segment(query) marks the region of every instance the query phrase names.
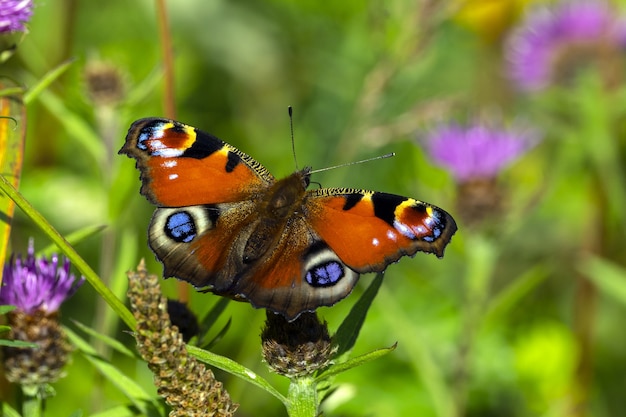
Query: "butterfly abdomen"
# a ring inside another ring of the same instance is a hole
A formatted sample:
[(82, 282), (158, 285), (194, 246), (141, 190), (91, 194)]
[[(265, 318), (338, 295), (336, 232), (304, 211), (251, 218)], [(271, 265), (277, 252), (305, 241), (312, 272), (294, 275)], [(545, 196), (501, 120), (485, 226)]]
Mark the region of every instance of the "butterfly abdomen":
[(245, 245), (242, 255), (242, 259), (245, 264), (250, 264), (262, 257), (277, 246), (283, 234), (290, 219), (295, 213), (299, 212), (298, 207), (302, 207), (305, 191), (303, 173), (299, 171), (275, 183), (267, 190), (254, 196), (258, 209), (256, 215), (257, 220)]

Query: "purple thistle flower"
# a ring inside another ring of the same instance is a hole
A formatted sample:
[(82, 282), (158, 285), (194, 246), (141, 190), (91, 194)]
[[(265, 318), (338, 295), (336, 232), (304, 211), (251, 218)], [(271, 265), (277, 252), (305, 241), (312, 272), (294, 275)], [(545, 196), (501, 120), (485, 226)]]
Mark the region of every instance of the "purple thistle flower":
[(32, 0), (0, 0), (0, 33), (19, 31), (25, 31), (24, 23), (26, 23), (30, 18), (32, 14)]
[(68, 259), (64, 259), (61, 266), (58, 255), (54, 254), (50, 259), (44, 257), (36, 258), (34, 254), (34, 246), (32, 238), (29, 243), (27, 258), (23, 259), (21, 255), (12, 258), (10, 262), (5, 264), (3, 274), (4, 280), (3, 285), (0, 289), (0, 305), (13, 305), (27, 314), (32, 314), (37, 310), (42, 310), (47, 313), (53, 313), (57, 311), (62, 303), (73, 294), (85, 282), (82, 276), (78, 281), (70, 271), (70, 263)]
[[(580, 60), (590, 54), (601, 56), (611, 50), (622, 51), (626, 46), (626, 22), (605, 0), (574, 0), (562, 2), (553, 9), (542, 7), (531, 11), (521, 25), (511, 35), (507, 41), (505, 51), (510, 78), (516, 82), (521, 90), (538, 90), (544, 88), (553, 82), (559, 73), (561, 61), (570, 51), (573, 60)], [(565, 68), (565, 73), (570, 73), (572, 68)]]
[(501, 128), (497, 129), (481, 125), (476, 125), (465, 127), (455, 124), (439, 125), (429, 133), (426, 140), (427, 149), (433, 160), (438, 164), (448, 169), (459, 183), (475, 179), (493, 178), (503, 169), (532, 147), (538, 140), (537, 132)]

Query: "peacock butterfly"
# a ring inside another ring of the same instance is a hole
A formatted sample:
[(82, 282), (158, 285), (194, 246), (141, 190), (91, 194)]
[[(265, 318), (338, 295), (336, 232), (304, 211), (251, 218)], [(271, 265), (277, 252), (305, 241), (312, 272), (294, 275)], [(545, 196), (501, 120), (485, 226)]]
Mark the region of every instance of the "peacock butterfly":
[(433, 253), (440, 257), (457, 228), (454, 219), (444, 210), (424, 202), (392, 194), (347, 188), (323, 188), (307, 190), (312, 170), (306, 167), (279, 181), (262, 165), (251, 157), (214, 136), (179, 122), (158, 118), (145, 118), (132, 123), (120, 153), (136, 159), (142, 183), (141, 194), (158, 207), (154, 213), (149, 228), (149, 245), (164, 266), (164, 277), (175, 277), (189, 282), (199, 289), (250, 302), (254, 307), (271, 309), (291, 321), (304, 311), (311, 311), (320, 306), (330, 306), (347, 296), (355, 285), (361, 273), (381, 271), (404, 255), (412, 256), (418, 251)]

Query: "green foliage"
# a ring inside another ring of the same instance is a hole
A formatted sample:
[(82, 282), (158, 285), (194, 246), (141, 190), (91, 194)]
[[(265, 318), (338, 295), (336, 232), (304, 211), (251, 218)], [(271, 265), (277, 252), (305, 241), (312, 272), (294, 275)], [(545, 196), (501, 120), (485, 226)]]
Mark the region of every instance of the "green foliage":
[[(200, 332), (188, 352), (213, 368), (243, 415), (278, 416), (291, 412), (298, 394), (319, 401), (326, 416), (572, 416), (606, 417), (626, 414), (622, 390), (626, 364), (623, 318), (626, 313), (626, 160), (626, 90), (622, 84), (606, 89), (598, 73), (588, 70), (565, 88), (556, 86), (534, 95), (521, 95), (503, 76), (502, 39), (492, 43), (459, 22), (453, 2), (313, 2), (268, 1), (212, 2), (192, 0), (168, 3), (174, 53), (176, 118), (220, 137), (259, 160), (279, 178), (293, 171), (286, 106), (294, 106), (295, 145), (299, 164), (320, 168), (396, 151), (396, 158), (324, 172), (312, 178), (325, 186), (347, 186), (391, 192), (431, 202), (462, 218), (467, 202), (459, 200), (452, 176), (432, 163), (419, 142), (438, 121), (502, 118), (505, 122), (522, 121), (541, 131), (544, 140), (498, 178), (505, 194), (504, 213), (475, 228), (462, 221), (443, 260), (421, 254), (402, 260), (331, 308), (319, 308), (319, 314), (335, 329), (338, 354), (333, 365), (308, 380), (289, 381), (270, 372), (261, 360), (259, 337), (264, 311), (191, 291), (188, 305), (201, 319)], [(131, 121), (144, 116), (163, 116), (163, 68), (155, 9), (152, 2), (38, 2), (28, 30), (15, 55), (2, 65), (0, 75), (19, 82), (1, 95), (22, 94), (28, 113), (23, 167), (19, 193), (3, 175), (0, 189), (19, 206), (13, 219), (10, 246), (23, 254), (32, 235), (46, 254), (63, 253), (88, 282), (63, 308), (62, 318), (76, 351), (65, 378), (55, 384), (56, 395), (46, 400), (46, 415), (106, 416), (165, 415), (167, 407), (158, 396), (149, 371), (135, 354), (132, 315), (125, 306), (126, 273), (144, 257), (150, 271), (162, 271), (147, 245), (146, 230), (153, 208), (139, 193), (140, 182), (132, 160), (117, 155)], [(122, 85), (120, 95), (105, 103), (89, 92), (89, 75), (100, 68), (113, 69)], [(18, 407), (1, 392), (2, 414), (19, 417)], [(164, 292), (174, 298), (182, 291), (173, 280), (163, 281)], [(8, 327), (0, 326), (0, 346), (18, 346), (7, 339)], [(501, 16), (504, 27), (516, 23)]]

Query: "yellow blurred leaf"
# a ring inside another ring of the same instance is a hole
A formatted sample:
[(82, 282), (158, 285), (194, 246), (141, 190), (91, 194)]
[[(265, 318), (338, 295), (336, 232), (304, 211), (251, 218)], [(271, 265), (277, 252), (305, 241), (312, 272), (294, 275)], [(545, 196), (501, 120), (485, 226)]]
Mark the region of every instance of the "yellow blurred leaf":
[[(26, 124), (26, 116), (21, 93), (11, 95), (0, 95), (0, 173), (16, 188), (18, 188), (23, 159)], [(8, 249), (10, 230), (15, 207), (14, 202), (5, 195), (0, 195), (0, 285), (2, 281), (2, 266), (5, 262)], [(16, 85), (5, 80), (0, 82), (0, 91), (16, 88)]]

